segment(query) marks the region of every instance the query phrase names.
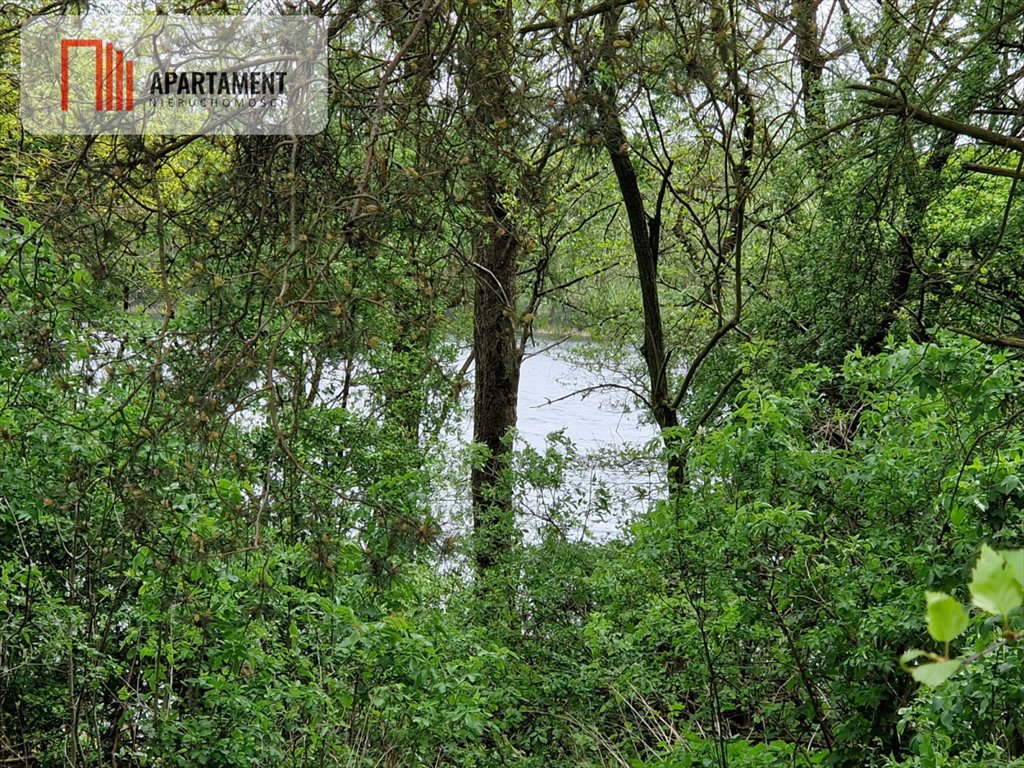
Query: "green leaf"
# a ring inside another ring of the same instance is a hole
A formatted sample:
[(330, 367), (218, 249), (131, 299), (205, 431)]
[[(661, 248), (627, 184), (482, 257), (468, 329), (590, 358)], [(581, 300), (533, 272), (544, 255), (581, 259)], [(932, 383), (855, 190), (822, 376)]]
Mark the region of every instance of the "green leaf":
[(1011, 567), (1002, 557), (987, 545), (983, 545), (981, 553), (973, 571), (972, 580), (969, 587), (974, 605), (989, 613), (1005, 616), (1024, 602), (1024, 588)]
[(927, 652), (917, 649), (914, 649), (907, 651), (901, 656), (899, 661), (902, 668), (907, 672), (911, 672), (913, 668), (910, 664), (910, 662), (916, 659), (929, 656)]
[(945, 681), (959, 669), (962, 663), (959, 659), (953, 659), (945, 661), (924, 664), (911, 668), (910, 672), (914, 679), (921, 683), (930, 687), (936, 687)]
[(939, 592), (926, 592), (926, 619), (929, 633), (936, 641), (946, 643), (952, 640), (965, 630), (968, 624), (968, 616), (966, 612), (956, 599), (947, 594)]
[(1022, 483), (1019, 476), (1011, 474), (1004, 477), (997, 487), (1000, 493), (1005, 494), (1009, 494), (1022, 489)]
[(997, 553), (1009, 565), (1011, 572), (1024, 589), (1024, 550), (998, 550)]

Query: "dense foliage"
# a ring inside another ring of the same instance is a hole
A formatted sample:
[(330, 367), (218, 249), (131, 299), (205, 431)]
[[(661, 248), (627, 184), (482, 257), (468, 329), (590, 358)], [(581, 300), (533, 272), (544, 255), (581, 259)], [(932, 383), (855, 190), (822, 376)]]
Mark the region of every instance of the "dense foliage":
[[(0, 183), (0, 766), (27, 766), (935, 766), (1023, 766), (1024, 406), (1020, 102), (1021, 10), (987, 0), (888, 2), (871, 9), (814, 0), (571, 3), (356, 0), (299, 6), (330, 20), (331, 119), (324, 133), (307, 137), (28, 136), (17, 124), (17, 26), (29, 12), (80, 12), (85, 7), (1, 8)], [(579, 449), (557, 432), (543, 451), (514, 440), (521, 365), (537, 341), (587, 335), (577, 355), (658, 430), (655, 443), (603, 459), (629, 474), (642, 458), (657, 465), (657, 490), (634, 495), (631, 509), (572, 485)], [(594, 515), (617, 517), (617, 536), (580, 535)], [(196, 3), (175, 13), (257, 12), (231, 3)], [(473, 419), (475, 443), (458, 445), (459, 419)]]

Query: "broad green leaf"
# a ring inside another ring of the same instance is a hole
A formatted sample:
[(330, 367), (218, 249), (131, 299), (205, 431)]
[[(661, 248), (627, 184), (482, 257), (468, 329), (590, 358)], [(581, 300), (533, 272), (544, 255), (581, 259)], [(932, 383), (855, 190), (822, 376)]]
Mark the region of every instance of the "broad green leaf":
[(929, 656), (927, 652), (917, 649), (913, 649), (905, 652), (900, 658), (900, 664), (903, 669), (908, 672), (912, 671), (913, 667), (910, 666), (910, 662), (916, 659)]
[(962, 662), (958, 659), (953, 659), (945, 661), (924, 664), (911, 668), (910, 671), (915, 680), (930, 687), (936, 687), (945, 681), (957, 671), (960, 667)]
[(929, 633), (936, 641), (946, 643), (952, 640), (965, 630), (968, 624), (968, 616), (966, 612), (956, 599), (947, 594), (939, 592), (926, 592), (926, 619)]
[(1020, 477), (1013, 474), (1011, 474), (1004, 477), (997, 487), (1000, 492), (1004, 494), (1009, 494), (1019, 490), (1022, 488), (1022, 483)]
[(998, 550), (997, 552), (1006, 562), (1010, 566), (1011, 572), (1024, 589), (1024, 550)]
[(1002, 557), (987, 545), (983, 545), (979, 557), (972, 574), (972, 580), (969, 586), (973, 603), (986, 612), (1004, 616), (1024, 602), (1024, 588), (1011, 567)]

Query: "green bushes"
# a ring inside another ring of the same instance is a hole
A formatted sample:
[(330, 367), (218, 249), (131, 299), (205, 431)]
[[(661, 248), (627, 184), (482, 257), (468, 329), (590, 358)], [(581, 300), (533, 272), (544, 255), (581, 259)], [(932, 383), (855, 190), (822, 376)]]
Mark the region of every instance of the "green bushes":
[(279, 385), (276, 417), (295, 431), (286, 443), (270, 420), (241, 416), (213, 381), (202, 349), (187, 345), (189, 316), (183, 307), (173, 326), (145, 314), (121, 314), (118, 334), (101, 330), (88, 312), (89, 281), (71, 268), (70, 279), (47, 295), (34, 290), (25, 276), (65, 277), (45, 243), (31, 243), (31, 269), (6, 271), (0, 321), (2, 409), (0, 418), (0, 753), (5, 761), (43, 765), (243, 765), (474, 764), (501, 698), (489, 684), (502, 678), (508, 653), (468, 629), (447, 623), (438, 608), (422, 601), (432, 577), (420, 562), (437, 539), (415, 444), (394, 422), (337, 408), (315, 407)]
[[(905, 648), (930, 647), (921, 617), (921, 592), (961, 595), (982, 542), (998, 550), (1019, 549), (1022, 520), (1022, 374), (1016, 360), (950, 335), (869, 357), (852, 354), (838, 371), (814, 366), (794, 370), (779, 386), (750, 374), (725, 415), (689, 444), (690, 487), (639, 513), (626, 539), (599, 543), (570, 541), (573, 494), (558, 494), (574, 449), (557, 438), (546, 452), (524, 451), (508, 465), (509, 482), (550, 490), (555, 520), (517, 543), (501, 567), (502, 590), (475, 590), (458, 553), (440, 569), (436, 555), (446, 537), (432, 516), (430, 467), (415, 434), (381, 402), (362, 412), (313, 401), (304, 396), (301, 362), (287, 362), (273, 398), (253, 387), (253, 374), (218, 379), (191, 333), (186, 306), (172, 322), (142, 313), (101, 320), (86, 274), (56, 262), (46, 245), (26, 240), (35, 270), (7, 271), (0, 315), (0, 606), (0, 748), (4, 759), (41, 765), (194, 765), (539, 766), (1010, 765), (1024, 753), (1020, 644), (1006, 644), (957, 674), (935, 693), (920, 690), (898, 664)], [(932, 636), (968, 654), (982, 650), (1003, 627), (977, 616), (966, 623), (946, 598), (933, 597)], [(26, 276), (33, 273), (60, 283), (43, 296)]]
[[(922, 589), (947, 590), (962, 582), (982, 538), (993, 535), (1007, 547), (1018, 537), (1022, 520), (1016, 487), (1009, 479), (1020, 465), (1021, 435), (1005, 409), (1021, 391), (1021, 372), (1008, 358), (993, 356), (978, 344), (945, 337), (939, 345), (907, 345), (875, 358), (849, 357), (841, 372), (812, 367), (796, 370), (781, 391), (751, 380), (724, 421), (694, 446), (689, 464), (697, 475), (688, 496), (662, 503), (634, 527), (635, 540), (612, 561), (602, 560), (594, 579), (603, 587), (587, 628), (597, 666), (612, 671), (636, 710), (644, 705), (670, 719), (678, 733), (715, 729), (724, 744), (736, 738), (793, 743), (810, 753), (829, 752), (832, 763), (864, 766), (904, 752), (912, 735), (900, 713), (916, 699), (913, 684), (896, 663), (905, 648), (921, 641), (918, 603)], [(999, 739), (989, 728), (983, 739)], [(660, 740), (649, 727), (649, 741)]]

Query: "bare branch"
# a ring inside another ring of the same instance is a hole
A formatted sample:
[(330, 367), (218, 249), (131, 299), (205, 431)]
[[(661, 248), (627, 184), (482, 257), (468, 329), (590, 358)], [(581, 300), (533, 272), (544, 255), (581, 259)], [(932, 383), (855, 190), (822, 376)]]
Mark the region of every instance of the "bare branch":
[(1013, 168), (994, 166), (968, 162), (964, 162), (961, 166), (964, 171), (981, 173), (1001, 177), (1016, 179), (1023, 179), (1024, 175), (1019, 174), (1017, 170)]
[(908, 103), (881, 88), (863, 84), (849, 86), (854, 90), (877, 94), (878, 98), (870, 98), (865, 101), (868, 105), (881, 109), (890, 114), (902, 116), (959, 135), (969, 136), (985, 143), (1024, 152), (1024, 140), (932, 113)]
[(518, 31), (523, 35), (535, 32), (560, 28), (574, 22), (610, 11), (631, 4), (635, 0), (609, 0), (563, 18), (539, 22), (521, 27)]
[(992, 345), (1007, 348), (1024, 349), (1024, 338), (1020, 337), (1001, 334), (993, 335), (981, 333), (955, 327), (948, 327), (948, 331), (961, 335)]

